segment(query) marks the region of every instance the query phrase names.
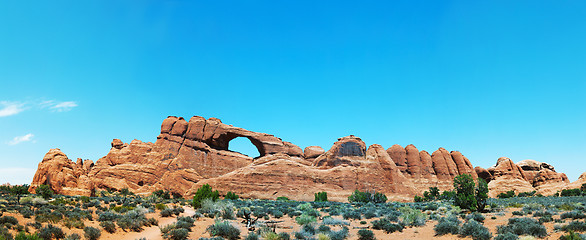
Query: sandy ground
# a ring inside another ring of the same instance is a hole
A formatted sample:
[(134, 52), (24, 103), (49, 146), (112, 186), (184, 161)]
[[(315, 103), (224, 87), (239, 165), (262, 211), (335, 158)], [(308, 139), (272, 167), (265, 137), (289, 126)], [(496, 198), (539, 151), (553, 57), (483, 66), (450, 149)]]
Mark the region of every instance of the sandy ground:
[[(435, 236), (434, 227), (438, 221), (428, 220), (425, 226), (407, 228), (400, 232), (388, 234), (381, 230), (373, 230), (377, 239), (441, 239), (445, 240), (452, 239), (472, 239), (470, 238), (463, 238), (453, 235)], [(142, 232), (125, 232), (118, 228), (116, 233), (112, 234), (102, 231), (102, 235), (100, 239), (107, 240), (133, 240), (143, 238), (151, 240), (157, 240), (162, 239), (160, 231), (158, 226), (145, 228)], [(518, 208), (506, 208), (504, 216), (499, 216), (493, 213), (484, 214), (486, 218), (484, 224), (496, 237), (496, 230), (497, 226), (506, 224), (509, 218), (519, 216), (513, 216), (511, 212), (522, 209)], [(210, 237), (209, 233), (205, 231), (208, 226), (214, 223), (214, 219), (206, 218), (201, 218), (195, 221), (195, 225), (189, 235), (190, 239), (198, 239), (201, 237)], [(293, 232), (300, 230), (300, 226), (291, 218), (285, 216), (280, 219), (272, 219), (270, 220), (284, 221), (277, 224), (276, 232), (287, 232), (291, 234), (291, 239), (294, 239)], [(350, 230), (349, 239), (358, 239), (357, 233), (360, 228), (370, 226), (373, 219), (368, 219), (366, 224), (360, 224), (360, 220), (354, 220), (350, 221)], [(176, 221), (176, 217), (172, 217), (162, 218), (158, 212), (146, 214), (147, 218), (152, 217), (159, 219), (159, 226), (167, 225)], [(554, 232), (553, 228), (555, 223), (550, 222), (544, 224), (549, 235), (542, 239), (558, 239), (564, 232)], [(242, 224), (240, 219), (231, 221), (241, 230), (241, 235), (242, 239), (249, 234), (243, 222)], [(12, 216), (16, 217), (21, 225), (31, 222), (34, 222), (34, 218), (28, 219), (23, 218), (20, 214), (10, 213), (5, 213), (6, 216)], [(66, 234), (76, 233), (83, 237), (83, 229), (69, 229), (59, 224), (55, 224), (63, 229)], [(189, 207), (184, 207), (185, 211), (181, 216), (192, 216), (195, 212), (193, 208)], [(101, 229), (98, 221), (86, 221), (84, 225), (95, 227)], [(553, 219), (559, 219), (559, 215), (555, 215)], [(492, 216), (496, 216), (496, 219), (491, 219)], [(335, 217), (341, 219), (341, 215)]]

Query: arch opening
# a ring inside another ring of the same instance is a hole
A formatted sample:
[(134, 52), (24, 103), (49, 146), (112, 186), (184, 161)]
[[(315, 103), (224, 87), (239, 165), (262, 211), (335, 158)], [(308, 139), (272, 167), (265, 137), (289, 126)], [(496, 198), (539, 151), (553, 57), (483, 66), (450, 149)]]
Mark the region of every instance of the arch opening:
[(257, 158), (263, 156), (263, 152), (262, 151), (257, 145), (258, 144), (254, 144), (253, 140), (248, 138), (249, 137), (235, 137), (228, 142), (228, 149), (229, 151), (238, 152), (245, 155), (253, 158)]

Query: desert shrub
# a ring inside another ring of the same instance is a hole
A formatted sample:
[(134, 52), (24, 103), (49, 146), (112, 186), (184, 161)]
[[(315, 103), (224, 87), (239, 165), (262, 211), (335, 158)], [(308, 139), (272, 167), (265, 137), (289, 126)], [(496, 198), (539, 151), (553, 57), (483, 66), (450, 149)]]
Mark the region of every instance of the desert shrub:
[(512, 190), (509, 191), (501, 193), (500, 192), (497, 196), (497, 198), (511, 198), (515, 197), (515, 192)]
[(155, 209), (160, 210), (164, 210), (168, 208), (167, 205), (166, 205), (162, 203), (158, 203), (156, 204), (155, 205)]
[(370, 230), (364, 229), (360, 229), (358, 232), (358, 239), (361, 240), (374, 240), (376, 239), (373, 232)]
[(387, 201), (387, 197), (384, 194), (376, 192), (371, 193), (369, 192), (362, 192), (358, 190), (355, 190), (352, 195), (348, 197), (349, 202), (354, 203), (360, 203), (358, 202), (366, 203), (370, 202), (377, 203), (383, 203)]
[(10, 233), (8, 229), (2, 226), (0, 226), (0, 239), (5, 240), (3, 239), (7, 239), (9, 240), (13, 238), (12, 234)]
[(25, 225), (30, 226), (36, 229), (40, 229), (42, 228), (42, 224), (39, 222), (31, 222), (33, 223), (28, 223)]
[(240, 197), (238, 195), (230, 191), (228, 192), (227, 193), (224, 198), (227, 199), (232, 200), (236, 200)]
[(182, 228), (188, 230), (186, 231), (191, 231), (191, 227), (195, 226), (194, 225), (193, 222), (179, 221), (178, 220), (175, 224), (176, 228)]
[(276, 200), (279, 201), (289, 201), (290, 199), (289, 198), (284, 196), (280, 196), (279, 198), (278, 196)]
[(27, 234), (26, 232), (22, 231), (21, 231), (13, 238), (16, 240), (43, 240), (36, 234)]
[(167, 191), (162, 190), (158, 190), (153, 192), (152, 191), (152, 195), (153, 195), (159, 198), (166, 199), (170, 199), (171, 197), (169, 192)]
[(310, 216), (306, 214), (303, 214), (295, 218), (296, 223), (300, 225), (305, 225), (310, 223), (315, 222), (317, 221), (316, 217)]
[(146, 225), (147, 224), (147, 220), (144, 214), (145, 213), (138, 209), (136, 209), (126, 213), (119, 218), (117, 220), (117, 225), (122, 229), (129, 229), (133, 231), (138, 232), (142, 231), (142, 227)]
[(581, 235), (572, 231), (571, 231), (566, 234), (559, 237), (560, 240), (584, 240), (586, 236)]
[(63, 225), (68, 228), (70, 229), (73, 228), (83, 229), (85, 226), (84, 222), (80, 220), (76, 219), (68, 218), (63, 220)]
[(102, 222), (105, 221), (114, 221), (120, 217), (120, 215), (115, 213), (109, 212), (103, 212), (98, 214), (98, 221)]
[(278, 210), (273, 210), (275, 211), (271, 211), (271, 215), (275, 218), (280, 218), (284, 216), (284, 213), (282, 211)]
[(328, 235), (330, 238), (330, 240), (343, 240), (347, 238), (349, 233), (349, 232), (348, 228), (344, 226), (343, 228), (337, 231), (331, 231)]
[(505, 232), (507, 233), (500, 234), (495, 237), (494, 240), (518, 240), (519, 238), (519, 236), (515, 234), (509, 232)]
[(518, 235), (531, 235), (535, 237), (543, 237), (547, 236), (547, 232), (545, 227), (536, 220), (531, 218), (510, 218), (507, 225), (501, 226), (497, 226), (497, 234), (503, 234), (509, 232)]
[(468, 209), (474, 211), (477, 209), (477, 202), (475, 196), (475, 185), (471, 175), (467, 174), (461, 174), (463, 175), (455, 176), (453, 184), (456, 191), (455, 201), (455, 205), (463, 209)]
[(53, 191), (50, 186), (46, 185), (43, 184), (43, 185), (38, 186), (35, 191), (36, 191), (37, 194), (41, 196), (45, 199), (50, 199), (53, 195), (54, 192)]
[(218, 236), (226, 238), (230, 240), (240, 239), (240, 230), (232, 225), (229, 221), (218, 221), (212, 225), (208, 226), (209, 227), (205, 230), (209, 232), (211, 236)]
[(414, 202), (424, 202), (425, 200), (423, 197), (416, 195), (414, 197)]
[(406, 207), (399, 208), (402, 213), (401, 217), (401, 223), (405, 226), (421, 226), (425, 225), (426, 219), (426, 214), (425, 214), (419, 210)]
[(221, 217), (224, 219), (235, 219), (235, 216), (233, 211), (234, 207), (234, 206), (231, 202), (225, 201), (215, 201), (215, 202), (211, 199), (204, 199), (201, 204), (201, 208), (197, 211), (201, 213), (202, 213), (206, 216), (211, 217), (209, 218)]
[(246, 237), (245, 240), (259, 240), (259, 236), (258, 234), (254, 232), (250, 232)]
[(489, 192), (488, 186), (486, 181), (481, 178), (478, 178), (478, 182), (477, 186), (475, 190), (476, 208), (477, 211), (484, 211), (488, 198), (488, 190)]
[(551, 215), (548, 215), (541, 217), (538, 219), (539, 223), (544, 224), (542, 223), (550, 222), (554, 221), (553, 217)]
[(38, 234), (39, 237), (46, 240), (51, 239), (62, 239), (65, 237), (65, 233), (63, 232), (61, 228), (53, 226), (54, 225), (49, 224), (48, 225), (40, 230)]
[(586, 214), (583, 213), (579, 211), (574, 211), (566, 212), (561, 214), (560, 217), (562, 219), (570, 218), (573, 219), (582, 219), (586, 218)]
[(474, 213), (468, 214), (466, 217), (467, 221), (468, 220), (472, 219), (478, 222), (483, 223), (485, 219), (485, 218), (481, 213), (475, 212)]
[(189, 235), (189, 231), (187, 229), (183, 228), (176, 228), (169, 231), (163, 236), (165, 239), (178, 240), (183, 240), (187, 239)]
[(173, 209), (165, 209), (161, 211), (160, 212), (161, 217), (172, 217), (174, 213)]
[(513, 210), (512, 215), (521, 216), (525, 215), (526, 213), (522, 211), (514, 211)]
[(582, 195), (582, 191), (579, 189), (565, 189), (561, 191), (560, 196), (578, 196)]
[(570, 231), (585, 232), (586, 230), (586, 222), (574, 221), (573, 221), (568, 224), (563, 226), (562, 229), (562, 230), (566, 231)]
[(329, 217), (323, 219), (322, 224), (326, 225), (330, 225), (335, 226), (335, 225), (344, 226), (348, 226), (350, 222), (342, 220)]
[(361, 220), (362, 218), (361, 213), (358, 211), (346, 211), (348, 212), (344, 212), (342, 216), (343, 216), (343, 218), (347, 220), (350, 219)]
[(454, 215), (448, 215), (450, 216), (440, 218), (437, 225), (433, 228), (437, 236), (442, 235), (448, 234), (449, 233), (454, 234), (458, 234), (460, 231), (460, 227), (461, 221)]
[(64, 239), (67, 240), (81, 240), (81, 236), (80, 235), (76, 233), (73, 233), (69, 235)]
[(20, 214), (25, 218), (31, 218), (31, 217), (34, 213), (33, 211), (27, 208), (23, 208), (19, 210)]
[(101, 222), (100, 225), (105, 231), (109, 233), (113, 233), (116, 232), (116, 226), (114, 222), (110, 221), (103, 221), (105, 222)]
[(533, 192), (520, 192), (518, 195), (518, 197), (530, 197), (535, 195), (536, 191), (531, 191)]
[(8, 224), (6, 223), (13, 225), (17, 225), (19, 223), (17, 219), (15, 217), (11, 216), (3, 216), (1, 217), (0, 218), (0, 224)]
[(314, 194), (314, 201), (317, 202), (327, 202), (328, 200), (327, 196), (327, 192), (319, 192)]
[(379, 230), (383, 230), (387, 233), (392, 233), (396, 231), (402, 231), (404, 227), (403, 226), (403, 225), (395, 223), (391, 223), (387, 218), (383, 218), (376, 220), (372, 221), (373, 229)]
[(492, 237), (492, 235), (488, 229), (478, 222), (472, 219), (471, 219), (463, 225), (461, 229), (459, 235), (465, 237), (465, 236), (469, 236), (471, 237), (475, 240), (490, 240)]
[(196, 208), (200, 208), (201, 204), (204, 199), (211, 199), (215, 202), (219, 197), (219, 193), (216, 189), (216, 191), (212, 191), (212, 187), (208, 184), (205, 184), (199, 188), (195, 194), (193, 198), (193, 206)]
[(96, 240), (100, 238), (101, 234), (101, 230), (98, 229), (93, 227), (92, 227), (89, 226), (84, 228), (84, 237), (88, 240)]

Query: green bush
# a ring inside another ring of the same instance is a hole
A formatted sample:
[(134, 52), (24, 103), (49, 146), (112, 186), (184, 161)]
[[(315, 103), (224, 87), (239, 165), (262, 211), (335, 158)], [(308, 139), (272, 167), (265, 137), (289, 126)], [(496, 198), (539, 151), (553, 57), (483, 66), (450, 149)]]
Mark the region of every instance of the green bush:
[(568, 224), (563, 226), (562, 229), (563, 230), (568, 232), (571, 231), (585, 232), (586, 230), (586, 222), (574, 221), (573, 221)]
[(350, 219), (361, 220), (362, 218), (362, 216), (360, 212), (355, 210), (353, 211), (348, 211), (343, 213), (343, 219), (347, 220)]
[(240, 230), (232, 225), (229, 221), (219, 221), (214, 224), (210, 226), (205, 230), (209, 232), (211, 236), (218, 236), (229, 239), (230, 240), (235, 240), (240, 238)]
[(37, 194), (42, 196), (45, 199), (50, 199), (53, 195), (54, 193), (50, 186), (46, 185), (43, 184), (43, 185), (38, 186), (35, 191), (36, 191)]
[(169, 192), (167, 191), (162, 190), (159, 190), (155, 191), (151, 194), (159, 198), (166, 199), (170, 199), (171, 197)]
[(417, 195), (415, 195), (414, 198), (414, 202), (422, 202), (426, 200), (424, 198)]
[(442, 192), (442, 193), (439, 198), (441, 200), (445, 200), (450, 201), (455, 199), (456, 193), (455, 191), (446, 191)]
[(503, 234), (509, 232), (518, 235), (530, 235), (541, 238), (547, 236), (547, 231), (545, 227), (540, 223), (536, 220), (531, 218), (510, 218), (507, 225), (501, 226), (497, 226), (497, 234)]
[(370, 230), (364, 229), (360, 229), (358, 232), (359, 240), (374, 240), (376, 239), (373, 232)]
[(296, 217), (295, 220), (299, 225), (305, 225), (310, 223), (315, 222), (317, 221), (316, 217), (310, 216), (304, 213), (300, 216)]
[(481, 213), (475, 212), (474, 213), (468, 214), (466, 217), (467, 221), (468, 220), (472, 219), (478, 222), (483, 223), (485, 219), (485, 218)]
[(199, 188), (195, 194), (193, 198), (193, 206), (196, 208), (200, 208), (201, 204), (204, 199), (211, 199), (215, 202), (219, 197), (219, 193), (216, 189), (216, 191), (212, 191), (212, 187), (208, 184), (205, 184)]
[(484, 211), (488, 197), (488, 190), (489, 192), (488, 186), (485, 180), (478, 178), (478, 182), (477, 186), (475, 190), (476, 208), (479, 211)]
[(564, 189), (563, 191), (562, 189), (560, 196), (564, 197), (565, 196), (578, 196), (582, 195), (582, 191), (579, 189)]
[(492, 237), (492, 235), (488, 229), (481, 224), (472, 219), (463, 225), (460, 231), (460, 236), (464, 237), (468, 236), (472, 237), (473, 240), (490, 240)]
[[(43, 240), (36, 234), (28, 234), (23, 231), (21, 231), (13, 238), (16, 240)], [(3, 237), (1, 236), (0, 236), (1, 239)]]
[(279, 201), (289, 201), (290, 199), (289, 198), (284, 196), (280, 196), (279, 198), (278, 196), (276, 200)]
[(189, 231), (187, 229), (183, 228), (175, 228), (177, 229), (173, 229), (167, 232), (164, 236), (165, 239), (178, 240), (183, 240), (187, 239), (189, 235)]
[(495, 240), (518, 240), (519, 238), (519, 236), (515, 234), (509, 232), (505, 232), (507, 233), (497, 235), (494, 239)]
[(84, 228), (84, 237), (88, 240), (95, 240), (99, 239), (101, 235), (101, 231), (99, 229), (92, 227), (89, 226)]
[(227, 199), (232, 200), (236, 200), (240, 197), (238, 195), (230, 191), (228, 192), (227, 193), (224, 198)]
[(314, 194), (314, 201), (317, 202), (327, 202), (328, 200), (327, 196), (327, 192), (319, 192)]
[(388, 235), (388, 233), (392, 233), (396, 231), (398, 231), (402, 232), (403, 228), (404, 228), (403, 225), (394, 223), (391, 223), (389, 219), (387, 218), (383, 218), (376, 220), (372, 221), (373, 229), (380, 230), (384, 230)]
[(38, 235), (40, 238), (48, 240), (49, 239), (62, 239), (66, 236), (65, 235), (61, 228), (53, 226), (54, 225), (48, 224), (47, 226), (43, 228), (39, 231)]
[(455, 215), (451, 215), (449, 216), (440, 218), (437, 225), (433, 228), (436, 234), (436, 236), (444, 235), (449, 233), (452, 234), (458, 234), (460, 231), (460, 227), (461, 221)]
[(366, 203), (370, 202), (375, 203), (383, 203), (387, 201), (387, 197), (384, 194), (376, 192), (371, 193), (367, 192), (362, 192), (358, 190), (355, 190), (352, 195), (348, 197), (349, 202), (354, 203), (363, 202), (361, 203)]
[(164, 210), (168, 208), (167, 205), (166, 205), (162, 203), (158, 203), (156, 204), (155, 205), (155, 209), (160, 210)]
[(562, 219), (570, 218), (573, 219), (582, 219), (586, 218), (586, 214), (583, 213), (579, 211), (575, 210), (575, 211), (566, 212), (561, 214), (560, 217)]
[(406, 207), (402, 207), (404, 208), (400, 208), (400, 210), (402, 214), (400, 217), (401, 219), (401, 223), (405, 226), (424, 226), (426, 222), (426, 214), (425, 214), (419, 210)]
[(463, 175), (455, 176), (453, 184), (456, 191), (455, 201), (455, 205), (463, 209), (468, 209), (474, 211), (477, 209), (477, 202), (475, 196), (475, 184), (470, 174), (461, 174)]
[(584, 240), (584, 236), (581, 235), (572, 231), (571, 231), (566, 234), (559, 237), (560, 240)]
[(515, 192), (513, 190), (509, 190), (511, 191), (507, 191), (506, 193), (499, 193), (497, 196), (497, 198), (510, 198), (515, 197)]
[(105, 231), (109, 233), (113, 233), (116, 232), (116, 226), (114, 222), (110, 221), (103, 221), (105, 222), (101, 222), (100, 225)]

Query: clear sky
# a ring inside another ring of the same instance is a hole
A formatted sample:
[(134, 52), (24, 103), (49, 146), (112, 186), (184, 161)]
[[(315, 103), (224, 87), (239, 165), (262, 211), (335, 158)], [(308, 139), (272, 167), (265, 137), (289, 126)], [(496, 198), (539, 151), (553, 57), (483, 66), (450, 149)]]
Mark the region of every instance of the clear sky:
[[(360, 137), (368, 144), (380, 144), (385, 147), (413, 144), (421, 150), (433, 151), (440, 147), (461, 151), (476, 166), (491, 167), (501, 155), (517, 161), (532, 159), (552, 164), (574, 181), (586, 168), (586, 1), (218, 1), (101, 1), (0, 1), (0, 182), (30, 183), (37, 165), (50, 148), (59, 148), (71, 158), (97, 159), (108, 153), (111, 139), (155, 141), (163, 119), (170, 115), (216, 117), (227, 123), (254, 131), (270, 133), (301, 147), (316, 145), (329, 149), (337, 138), (352, 134)], [(251, 143), (233, 143), (233, 149), (248, 153), (252, 148)]]

